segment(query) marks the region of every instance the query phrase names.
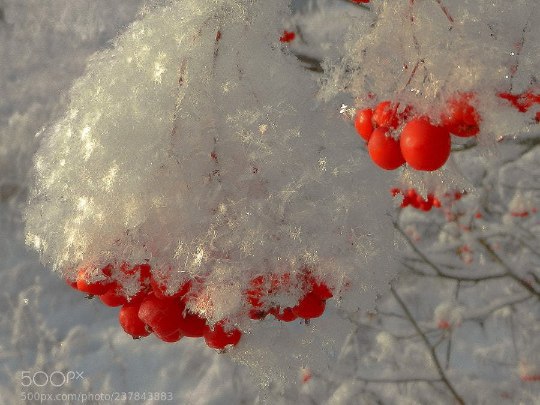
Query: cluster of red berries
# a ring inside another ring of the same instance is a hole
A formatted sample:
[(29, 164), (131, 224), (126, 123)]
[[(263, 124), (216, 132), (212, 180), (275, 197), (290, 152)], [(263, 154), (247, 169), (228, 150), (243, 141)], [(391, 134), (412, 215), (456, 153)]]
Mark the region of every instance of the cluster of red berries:
[[(98, 296), (105, 306), (120, 307), (119, 322), (125, 332), (135, 338), (140, 338), (153, 334), (164, 342), (175, 342), (184, 337), (203, 337), (209, 347), (222, 350), (229, 345), (237, 345), (243, 333), (237, 328), (231, 326), (229, 321), (225, 319), (211, 325), (204, 317), (189, 310), (188, 303), (197, 299), (202, 290), (203, 283), (202, 279), (189, 280), (182, 284), (171, 295), (167, 288), (166, 282), (159, 281), (152, 275), (150, 264), (141, 264), (130, 266), (126, 262), (117, 266), (109, 265), (97, 269), (91, 266), (80, 268), (75, 281), (67, 281), (72, 287), (90, 296)], [(248, 288), (244, 293), (247, 310), (251, 319), (259, 320), (270, 314), (280, 321), (290, 322), (298, 318), (307, 320), (321, 316), (325, 310), (326, 300), (332, 297), (332, 293), (326, 284), (317, 280), (307, 268), (303, 270), (293, 277), (288, 273), (279, 275), (259, 276), (252, 279)], [(304, 293), (295, 306), (283, 308), (276, 304), (278, 296), (291, 293), (295, 288)], [(124, 289), (124, 284), (141, 286), (136, 294), (129, 296)]]
[[(368, 152), (374, 163), (386, 170), (393, 170), (398, 168), (406, 162), (414, 169), (424, 171), (435, 171), (445, 164), (450, 154), (451, 146), (451, 134), (461, 137), (469, 137), (477, 135), (479, 131), (480, 117), (472, 103), (475, 96), (471, 93), (460, 93), (449, 100), (445, 111), (438, 119), (441, 125), (435, 125), (430, 117), (424, 116), (414, 116), (411, 106), (400, 109), (400, 104), (389, 101), (384, 101), (378, 104), (374, 109), (368, 108), (357, 111), (355, 122), (355, 127), (360, 136), (368, 143)], [(398, 138), (393, 136), (402, 127)]]
[[(290, 273), (278, 274), (271, 274), (268, 276), (258, 276), (251, 280), (250, 287), (246, 293), (249, 306), (249, 318), (256, 320), (262, 319), (270, 314), (280, 321), (290, 322), (300, 318), (307, 320), (321, 316), (324, 312), (326, 305), (326, 301), (333, 296), (332, 292), (328, 286), (323, 282), (316, 279), (308, 269), (304, 268), (301, 272), (292, 277)], [(282, 307), (276, 303), (278, 296), (290, 295), (295, 291), (302, 291), (302, 296), (294, 306), (290, 307)]]
[[(196, 289), (193, 281), (188, 281), (183, 284), (172, 294), (166, 294), (167, 285), (156, 280), (151, 273), (151, 267), (147, 264), (140, 264), (133, 266), (123, 263), (117, 269), (111, 264), (97, 270), (100, 274), (96, 276), (96, 270), (92, 267), (81, 267), (78, 272), (77, 279), (68, 283), (74, 288), (91, 296), (98, 296), (105, 305), (112, 307), (121, 307), (119, 314), (119, 322), (125, 332), (135, 338), (140, 338), (153, 334), (163, 341), (168, 342), (175, 342), (184, 337), (203, 337), (210, 348), (223, 349), (228, 345), (236, 345), (239, 341), (242, 334), (239, 329), (230, 327), (225, 319), (210, 326), (205, 318), (189, 311), (186, 303), (196, 295)], [(121, 283), (141, 285), (139, 290), (135, 295), (128, 297)], [(112, 275), (118, 271), (123, 283), (118, 282)]]
[(504, 92), (497, 94), (501, 98), (507, 100), (520, 112), (526, 112), (535, 104), (540, 104), (540, 93), (535, 93), (531, 88), (525, 92), (518, 94), (513, 94), (508, 92)]
[[(398, 188), (392, 188), (390, 191), (393, 197), (396, 197), (399, 193), (404, 197), (400, 205), (400, 208), (404, 208), (409, 206), (424, 211), (430, 211), (433, 207), (440, 208), (444, 205), (439, 198), (432, 193), (427, 194), (426, 198), (422, 197), (415, 189), (402, 190)], [(442, 198), (446, 205), (450, 204), (461, 199), (466, 192), (456, 191), (452, 193), (444, 193)]]
[(398, 188), (392, 188), (391, 192), (394, 197), (399, 194), (403, 194), (403, 199), (401, 203), (400, 207), (403, 208), (410, 206), (417, 209), (424, 211), (430, 211), (433, 207), (440, 208), (441, 204), (440, 200), (431, 193), (428, 194), (425, 200), (421, 195), (417, 193), (415, 189), (401, 190)]
[(291, 42), (295, 39), (296, 35), (295, 32), (284, 30), (283, 34), (282, 35), (279, 40), (283, 43), (287, 43)]
[(510, 214), (511, 216), (521, 218), (525, 218), (529, 216), (538, 212), (538, 210), (537, 208), (533, 208), (529, 210), (531, 211), (524, 210), (520, 211), (511, 211)]

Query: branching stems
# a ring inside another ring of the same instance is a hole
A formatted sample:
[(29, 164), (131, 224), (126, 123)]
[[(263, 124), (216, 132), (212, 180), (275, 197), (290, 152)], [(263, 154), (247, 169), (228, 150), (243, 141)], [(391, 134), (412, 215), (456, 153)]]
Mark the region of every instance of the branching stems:
[(426, 347), (429, 351), (433, 362), (440, 377), (440, 379), (447, 387), (455, 399), (459, 404), (464, 405), (465, 403), (463, 399), (460, 395), (455, 389), (451, 383), (448, 379), (443, 369), (436, 353), (435, 346), (431, 344), (429, 340), (418, 324), (410, 311), (393, 286), (391, 286), (391, 292), (394, 297), (410, 322), (418, 334), (422, 339)]

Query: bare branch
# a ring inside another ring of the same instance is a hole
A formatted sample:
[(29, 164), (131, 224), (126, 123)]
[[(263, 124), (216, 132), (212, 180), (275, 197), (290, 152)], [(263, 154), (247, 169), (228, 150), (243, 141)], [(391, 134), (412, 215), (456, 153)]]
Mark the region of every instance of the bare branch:
[(540, 293), (531, 285), (517, 275), (515, 273), (511, 267), (504, 261), (502, 259), (484, 239), (478, 239), (478, 241), (485, 249), (493, 259), (495, 261), (501, 265), (505, 269), (508, 276), (514, 280), (524, 288), (533, 294), (540, 298)]
[(424, 342), (426, 346), (429, 351), (438, 373), (440, 375), (441, 381), (445, 384), (452, 394), (458, 403), (462, 405), (465, 404), (464, 400), (456, 390), (448, 379), (440, 363), (436, 353), (435, 348), (429, 341), (425, 334), (421, 329), (410, 311), (393, 286), (391, 286), (391, 291), (393, 295), (404, 312), (408, 319), (411, 323)]

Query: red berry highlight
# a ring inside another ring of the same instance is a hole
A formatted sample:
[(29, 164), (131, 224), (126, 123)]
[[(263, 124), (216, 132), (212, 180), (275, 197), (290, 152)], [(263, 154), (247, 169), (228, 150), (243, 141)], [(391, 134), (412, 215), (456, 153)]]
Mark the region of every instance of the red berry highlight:
[(474, 100), (474, 94), (470, 93), (462, 93), (450, 99), (448, 105), (447, 111), (441, 115), (441, 122), (443, 126), (447, 128), (450, 133), (460, 137), (471, 137), (477, 135), (480, 130), (480, 117), (475, 107), (471, 104)]
[(389, 129), (385, 127), (381, 127), (374, 130), (368, 143), (368, 151), (371, 158), (376, 165), (386, 170), (392, 170), (396, 169), (405, 163), (405, 160), (402, 154), (399, 141), (387, 135)]
[(229, 330), (225, 330), (224, 322), (220, 321), (214, 325), (214, 329), (207, 328), (205, 329), (204, 336), (207, 345), (212, 348), (217, 349), (223, 350), (226, 346), (230, 345), (235, 346), (239, 342), (242, 335), (241, 330), (234, 328)]
[(138, 315), (139, 309), (139, 305), (124, 305), (121, 309), (119, 313), (119, 322), (122, 327), (126, 333), (136, 338), (147, 336), (151, 333), (147, 328), (144, 322), (139, 319)]
[(384, 101), (379, 103), (373, 112), (373, 122), (379, 127), (385, 127), (394, 129), (397, 128), (400, 122), (397, 112), (397, 108), (399, 107), (399, 104), (394, 104), (389, 101)]
[(317, 318), (323, 314), (325, 309), (325, 300), (321, 299), (318, 295), (313, 292), (309, 292), (311, 293), (306, 294), (292, 310), (299, 317), (305, 319)]
[(96, 281), (90, 281), (93, 277), (94, 270), (90, 267), (83, 267), (79, 269), (77, 277), (77, 289), (82, 292), (92, 295), (101, 295), (107, 292), (111, 284), (111, 280), (109, 278), (105, 273), (108, 272), (108, 267), (101, 269), (103, 279)]
[(171, 300), (161, 300), (151, 294), (148, 297), (144, 299), (140, 306), (138, 314), (139, 318), (155, 332), (158, 336), (168, 336), (181, 330), (181, 326), (182, 309), (177, 301)]
[(368, 142), (374, 130), (374, 126), (372, 121), (373, 113), (373, 109), (364, 109), (358, 111), (355, 118), (355, 122), (354, 122), (356, 130), (361, 137), (367, 142)]
[(401, 151), (406, 162), (416, 170), (431, 171), (437, 170), (445, 164), (450, 154), (451, 146), (451, 141), (449, 131), (442, 127), (432, 125), (427, 118), (423, 117), (414, 119), (407, 123), (403, 129), (400, 139), (400, 145)]

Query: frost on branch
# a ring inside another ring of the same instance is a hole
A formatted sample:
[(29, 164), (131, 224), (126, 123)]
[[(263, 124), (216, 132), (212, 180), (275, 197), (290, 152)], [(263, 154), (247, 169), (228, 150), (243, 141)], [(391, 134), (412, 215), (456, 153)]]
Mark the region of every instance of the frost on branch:
[[(149, 263), (153, 278), (166, 284), (164, 294), (171, 294), (188, 280), (198, 287), (186, 304), (189, 310), (207, 319), (210, 325), (225, 318), (247, 332), (255, 322), (248, 319), (245, 293), (254, 277), (272, 274), (297, 276), (306, 269), (330, 287), (343, 306), (353, 310), (370, 305), (376, 293), (391, 277), (388, 253), (392, 248), (392, 230), (384, 221), (386, 209), (379, 194), (388, 188), (383, 177), (357, 156), (355, 136), (349, 135), (337, 112), (314, 104), (316, 89), (311, 79), (279, 40), (287, 2), (227, 1), (175, 2), (152, 11), (125, 31), (111, 48), (92, 56), (85, 75), (72, 88), (70, 105), (63, 118), (47, 129), (35, 159), (35, 183), (27, 212), (27, 243), (37, 249), (47, 263), (68, 280), (75, 280), (82, 265), (85, 285), (108, 277), (120, 284), (129, 300), (140, 292), (143, 267), (138, 278), (126, 277), (126, 265)], [(301, 298), (302, 290), (294, 282), (286, 294), (274, 294), (272, 305), (292, 306)], [(110, 270), (95, 271), (111, 263)]]

